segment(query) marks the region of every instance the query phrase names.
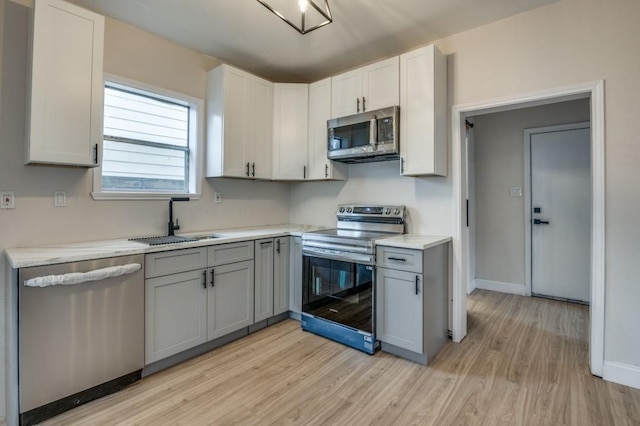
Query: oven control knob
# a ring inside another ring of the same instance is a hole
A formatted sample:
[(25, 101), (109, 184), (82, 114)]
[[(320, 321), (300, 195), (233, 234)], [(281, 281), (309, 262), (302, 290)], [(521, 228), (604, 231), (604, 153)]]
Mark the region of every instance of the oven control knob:
[(346, 213), (352, 213), (352, 211), (353, 211), (351, 207), (347, 207), (346, 211), (348, 212)]
[(396, 216), (397, 215), (400, 213), (400, 209), (399, 208), (395, 208), (393, 212)]
[(391, 210), (390, 208), (386, 208), (385, 213), (385, 214), (389, 215), (387, 214), (391, 214)]
[(345, 209), (344, 207), (340, 207), (339, 210), (340, 213), (344, 213)]

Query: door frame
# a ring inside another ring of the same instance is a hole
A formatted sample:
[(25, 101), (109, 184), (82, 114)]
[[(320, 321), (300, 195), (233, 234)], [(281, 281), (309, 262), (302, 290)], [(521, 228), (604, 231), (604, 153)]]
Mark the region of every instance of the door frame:
[(572, 123), (525, 129), (524, 134), (524, 183), (523, 187), (524, 205), (525, 243), (525, 293), (528, 297), (532, 295), (532, 240), (531, 236), (532, 232), (532, 226), (531, 221), (532, 217), (531, 208), (531, 146), (530, 141), (532, 135), (540, 133), (546, 133), (581, 129), (588, 128), (591, 130), (591, 125), (590, 121)]
[(591, 112), (591, 176), (592, 182), (591, 267), (591, 289), (589, 359), (592, 374), (602, 377), (604, 361), (604, 318), (605, 296), (605, 127), (604, 104), (604, 79), (590, 82), (471, 103), (453, 105), (451, 110), (452, 172), (452, 210), (453, 222), (452, 226), (453, 296), (452, 336), (454, 342), (461, 342), (467, 334), (466, 292), (469, 279), (467, 255), (468, 245), (466, 229), (465, 205), (467, 196), (465, 185), (465, 149), (464, 130), (465, 118), (475, 115), (511, 110), (578, 99), (590, 98)]

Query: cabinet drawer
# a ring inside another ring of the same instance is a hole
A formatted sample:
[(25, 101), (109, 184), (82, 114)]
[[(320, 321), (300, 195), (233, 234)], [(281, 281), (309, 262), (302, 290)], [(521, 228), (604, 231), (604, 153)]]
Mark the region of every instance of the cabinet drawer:
[(145, 278), (150, 278), (172, 274), (198, 269), (206, 268), (206, 248), (198, 248), (194, 249), (177, 250), (148, 254), (145, 257)]
[(376, 266), (381, 267), (419, 273), (423, 273), (423, 251), (384, 246), (377, 246), (376, 251)]
[(224, 244), (208, 247), (208, 266), (215, 266), (254, 259), (254, 241), (243, 241), (243, 242)]

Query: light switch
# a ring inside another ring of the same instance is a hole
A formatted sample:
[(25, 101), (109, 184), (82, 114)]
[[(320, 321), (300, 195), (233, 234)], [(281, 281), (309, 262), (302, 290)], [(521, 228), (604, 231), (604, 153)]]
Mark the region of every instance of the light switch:
[(522, 187), (511, 187), (510, 191), (510, 195), (513, 197), (522, 197)]
[(54, 191), (54, 207), (65, 207), (66, 205), (66, 191)]

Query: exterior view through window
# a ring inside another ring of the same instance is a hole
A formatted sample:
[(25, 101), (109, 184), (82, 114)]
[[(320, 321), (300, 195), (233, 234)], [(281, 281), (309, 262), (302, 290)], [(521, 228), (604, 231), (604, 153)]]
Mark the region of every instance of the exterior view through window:
[(107, 192), (185, 193), (189, 192), (189, 105), (177, 100), (173, 101), (166, 98), (113, 86), (106, 84), (105, 89), (104, 132), (102, 167), (102, 191)]

